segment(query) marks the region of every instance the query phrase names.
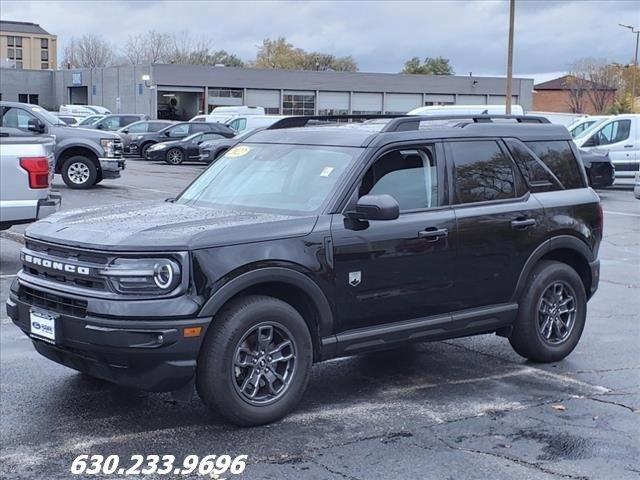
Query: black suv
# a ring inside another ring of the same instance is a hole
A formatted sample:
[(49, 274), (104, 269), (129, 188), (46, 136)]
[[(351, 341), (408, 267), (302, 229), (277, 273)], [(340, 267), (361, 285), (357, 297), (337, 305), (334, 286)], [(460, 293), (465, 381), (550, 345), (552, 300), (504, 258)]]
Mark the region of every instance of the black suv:
[(149, 147), (157, 143), (171, 141), (180, 140), (196, 133), (207, 132), (220, 134), (226, 137), (233, 137), (237, 133), (226, 125), (220, 123), (190, 122), (177, 122), (158, 131), (145, 133), (141, 133), (137, 135), (133, 135), (129, 144), (129, 149), (131, 154), (138, 154), (143, 157), (146, 157), (146, 153)]
[(23, 266), (11, 288), (7, 313), (43, 356), (93, 376), (149, 391), (174, 391), (179, 399), (190, 397), (194, 384), (205, 403), (236, 424), (253, 425), (276, 420), (291, 411), (303, 395), (313, 362), (370, 350), (392, 348), (406, 343), (491, 333), (507, 337), (517, 353), (535, 362), (556, 362), (575, 349), (584, 328), (588, 300), (597, 289), (599, 277), (598, 251), (604, 219), (597, 194), (590, 188), (568, 130), (538, 117), (479, 116), (471, 118), (398, 117), (374, 124), (310, 125), (333, 117), (292, 117), (250, 136), (211, 165), (179, 197), (163, 203), (119, 205), (55, 214), (29, 227), (21, 257)]

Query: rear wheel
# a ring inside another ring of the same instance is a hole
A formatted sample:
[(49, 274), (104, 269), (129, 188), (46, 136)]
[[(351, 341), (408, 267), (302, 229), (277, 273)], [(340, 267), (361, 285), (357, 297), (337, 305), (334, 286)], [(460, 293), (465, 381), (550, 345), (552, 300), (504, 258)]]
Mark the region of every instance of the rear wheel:
[(146, 143), (141, 146), (140, 152), (140, 156), (146, 159), (146, 153), (150, 146), (154, 144), (152, 143)]
[(177, 148), (172, 148), (167, 151), (165, 155), (165, 159), (166, 163), (173, 165), (177, 165), (181, 164), (184, 160), (184, 153), (181, 149)]
[(196, 378), (197, 391), (206, 405), (215, 410), (232, 423), (243, 426), (259, 425), (275, 421), (290, 412), (298, 403), (306, 388), (312, 363), (312, 344), (310, 334), (305, 321), (295, 309), (288, 304), (272, 297), (254, 295), (240, 298), (224, 308), (210, 327), (199, 355)]
[(63, 180), (68, 187), (72, 189), (87, 189), (93, 186), (96, 182), (98, 175), (98, 170), (94, 162), (85, 156), (77, 155), (69, 158), (63, 163), (61, 170)]
[(585, 289), (581, 279), (574, 269), (563, 263), (552, 261), (541, 261), (534, 269), (521, 298), (519, 312), (509, 341), (516, 352), (527, 359), (537, 362), (553, 362), (561, 360), (571, 353), (579, 341), (585, 324), (587, 304)]

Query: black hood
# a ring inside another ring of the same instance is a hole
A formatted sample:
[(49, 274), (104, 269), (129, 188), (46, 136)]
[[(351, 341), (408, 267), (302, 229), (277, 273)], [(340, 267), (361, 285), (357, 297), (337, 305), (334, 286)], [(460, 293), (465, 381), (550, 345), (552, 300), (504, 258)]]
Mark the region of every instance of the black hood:
[(25, 236), (54, 243), (100, 250), (134, 251), (186, 250), (236, 244), (307, 235), (311, 232), (318, 217), (299, 217), (239, 210), (205, 208), (167, 202), (150, 202), (144, 203), (105, 206), (94, 208), (56, 213), (30, 226)]

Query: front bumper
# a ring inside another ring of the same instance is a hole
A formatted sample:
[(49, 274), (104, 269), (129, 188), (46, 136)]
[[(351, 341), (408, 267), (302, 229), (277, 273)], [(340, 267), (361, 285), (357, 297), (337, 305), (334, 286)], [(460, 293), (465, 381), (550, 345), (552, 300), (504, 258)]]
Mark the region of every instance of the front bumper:
[(104, 179), (112, 179), (120, 177), (120, 172), (125, 169), (125, 160), (122, 158), (98, 158), (101, 167), (102, 175)]
[(163, 149), (155, 150), (148, 149), (145, 153), (145, 159), (155, 161), (163, 161), (165, 160), (165, 156), (167, 149)]
[[(144, 320), (125, 318), (101, 318), (88, 314), (82, 317), (52, 312), (56, 317), (54, 343), (31, 337), (30, 316), (31, 309), (42, 310), (40, 306), (35, 307), (23, 299), (12, 289), (7, 305), (8, 316), (26, 335), (32, 338), (33, 345), (40, 354), (62, 365), (117, 384), (149, 391), (175, 391), (191, 381), (195, 374), (197, 358), (203, 338), (211, 318), (201, 318), (170, 320)], [(202, 332), (199, 337), (184, 338), (183, 328), (202, 326)]]
[(49, 215), (54, 213), (60, 209), (62, 200), (62, 195), (58, 192), (50, 192), (47, 198), (38, 200), (37, 209), (37, 219), (39, 220)]

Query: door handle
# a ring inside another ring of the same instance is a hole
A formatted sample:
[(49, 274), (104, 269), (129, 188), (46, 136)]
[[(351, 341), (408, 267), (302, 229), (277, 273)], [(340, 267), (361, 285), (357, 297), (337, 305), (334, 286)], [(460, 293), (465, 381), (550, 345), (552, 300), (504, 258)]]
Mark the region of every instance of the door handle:
[(629, 144), (628, 145), (624, 145), (624, 148), (633, 148), (633, 145)]
[(418, 233), (418, 239), (424, 239), (429, 242), (433, 242), (437, 241), (441, 238), (448, 236), (448, 229), (443, 228), (430, 227)]
[(536, 220), (532, 218), (527, 218), (529, 219), (518, 219), (511, 221), (511, 227), (514, 229), (520, 230), (524, 230), (532, 226), (535, 226), (537, 222)]

